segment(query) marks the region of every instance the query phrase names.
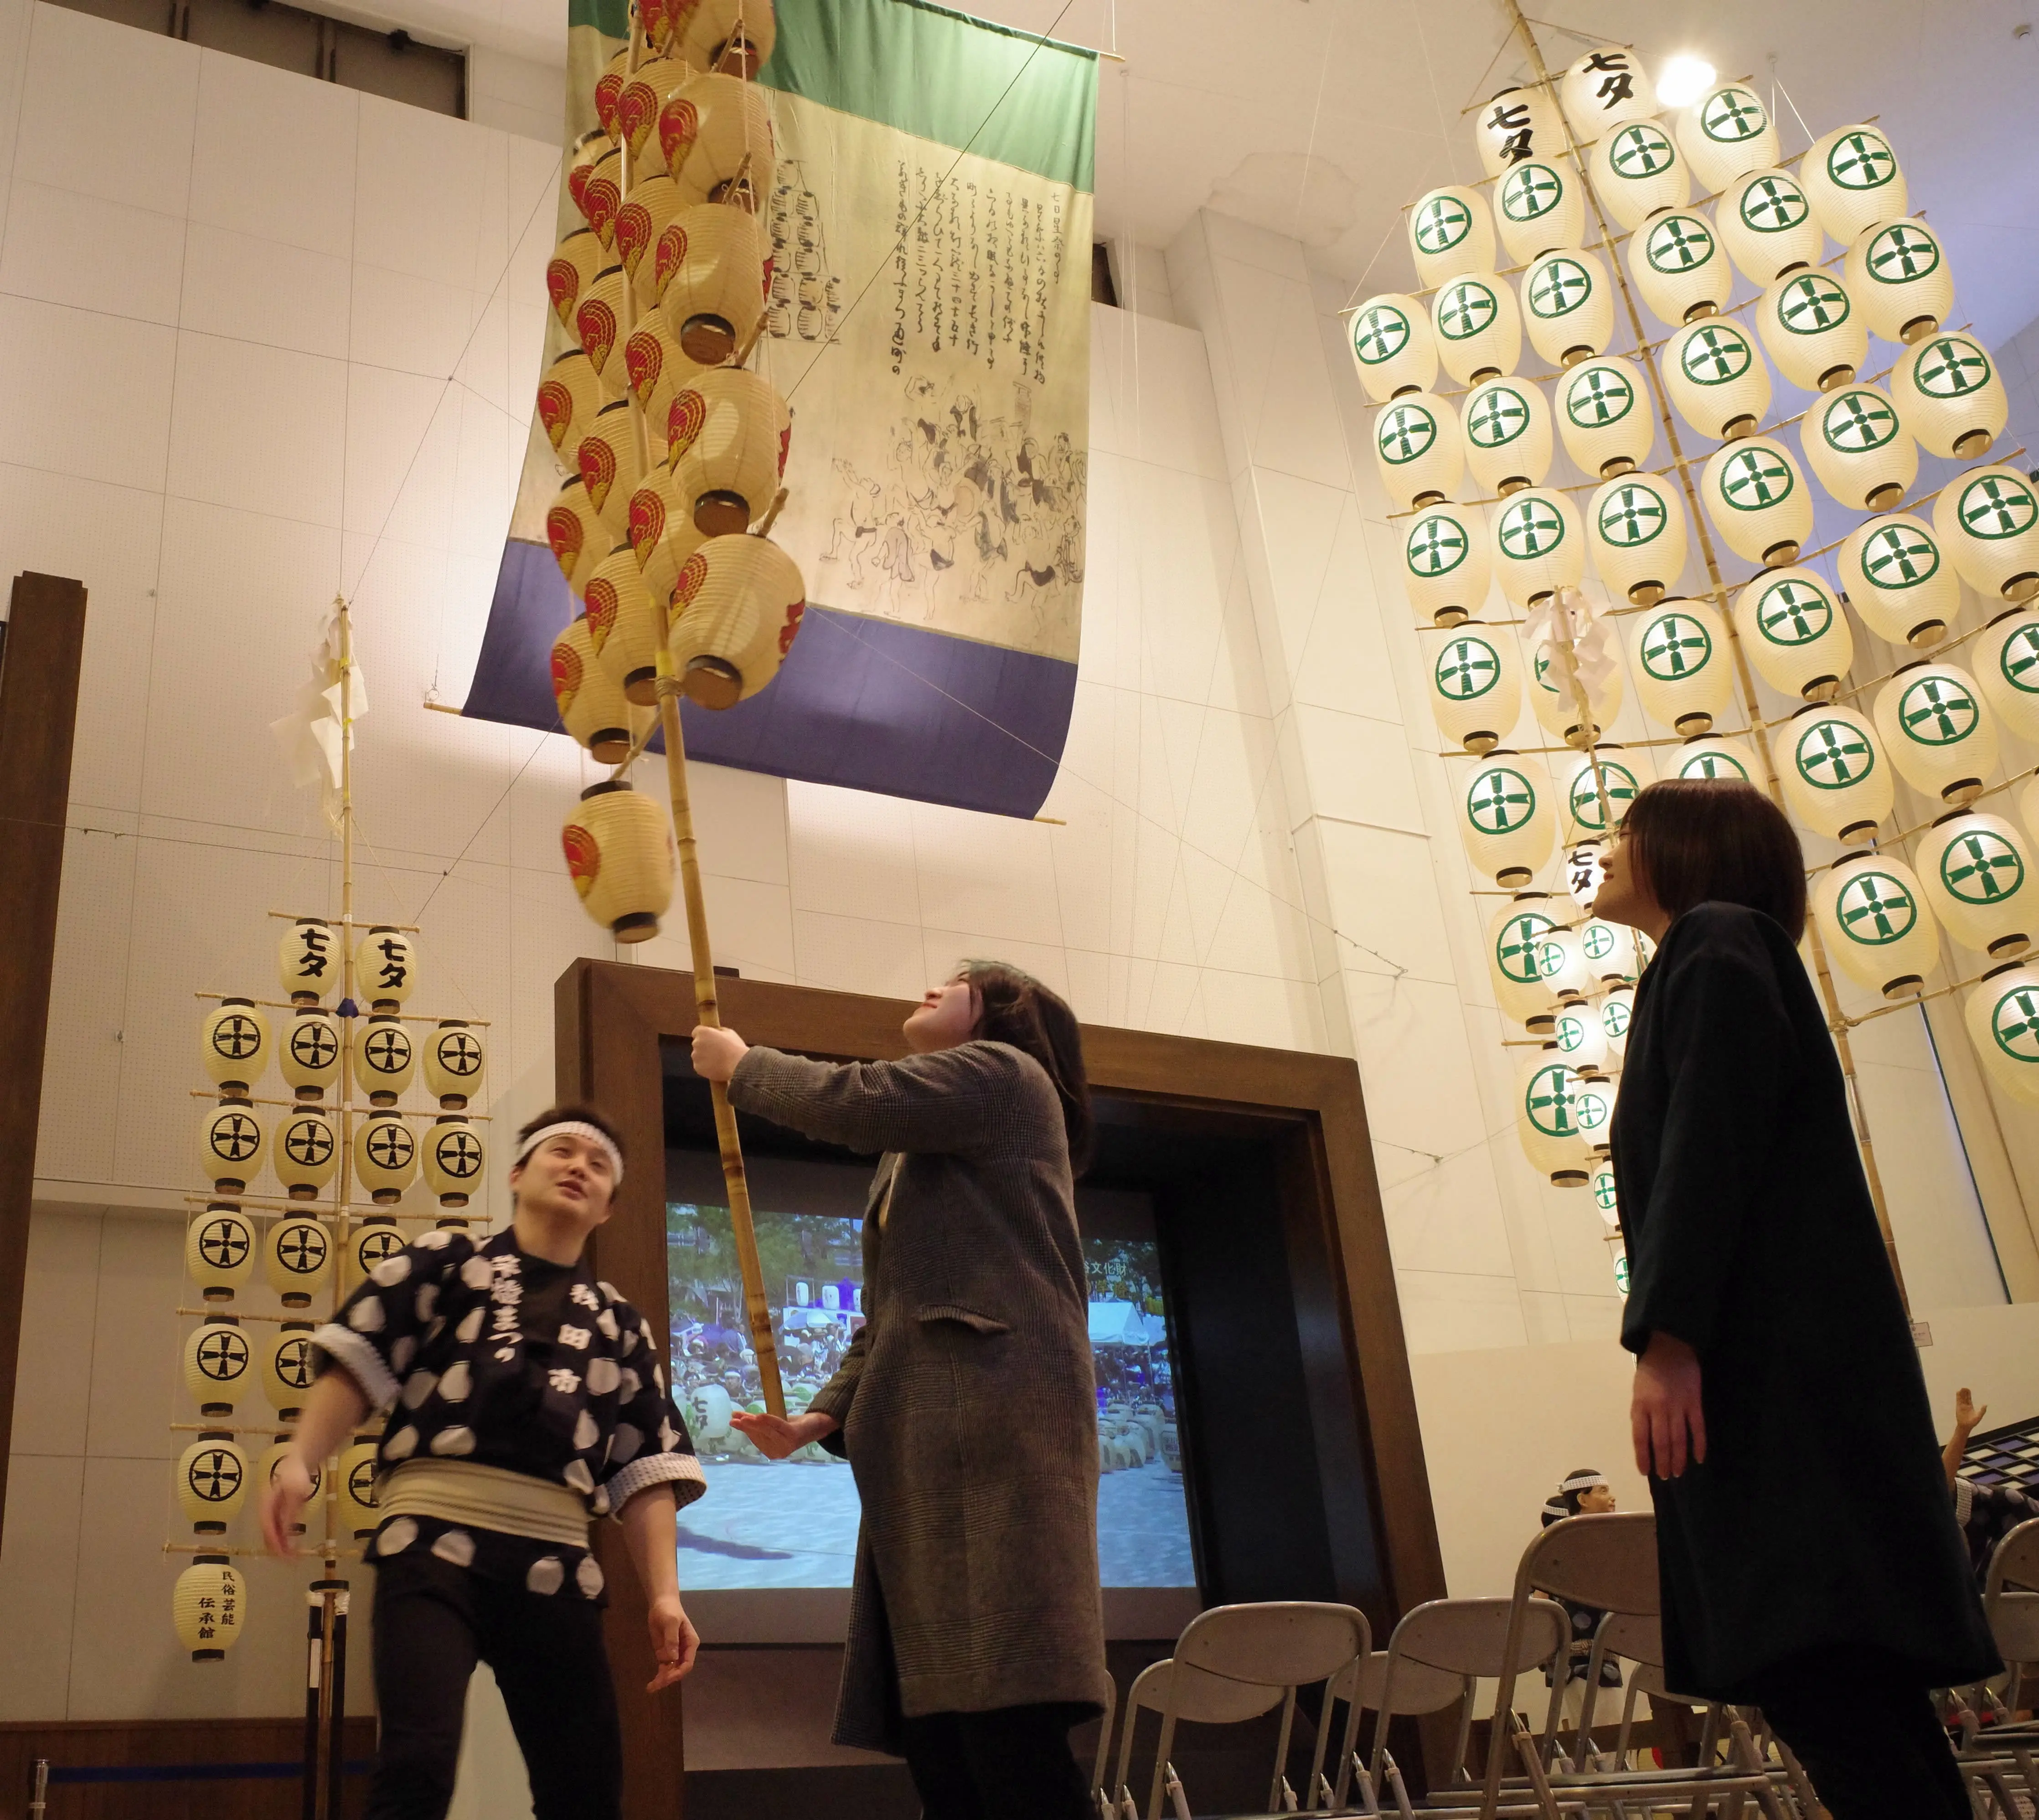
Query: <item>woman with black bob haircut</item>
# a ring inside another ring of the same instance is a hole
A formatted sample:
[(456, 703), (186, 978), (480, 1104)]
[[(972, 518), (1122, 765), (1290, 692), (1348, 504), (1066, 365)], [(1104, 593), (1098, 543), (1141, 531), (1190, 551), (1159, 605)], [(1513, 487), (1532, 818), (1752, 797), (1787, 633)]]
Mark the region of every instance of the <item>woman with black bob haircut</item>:
[(882, 1155), (864, 1218), (864, 1322), (836, 1374), (799, 1416), (738, 1414), (735, 1424), (768, 1457), (783, 1458), (811, 1440), (849, 1458), (863, 1506), (849, 1632), (834, 1732), (837, 1742), (905, 1757), (928, 1820), (1088, 1820), (1087, 1783), (1067, 1744), (1071, 1726), (1100, 1712), (1107, 1695), (1095, 1531), (1098, 1449), (1086, 1272), (1073, 1205), (1073, 1175), (1087, 1161), (1094, 1130), (1078, 1025), (1066, 1003), (1016, 967), (978, 961), (930, 990), (905, 1022), (903, 1059), (835, 1065), (746, 1044), (735, 1032), (701, 1027), (693, 1033), (696, 1072), (727, 1085), (735, 1105), (817, 1138)]
[(1954, 1520), (1915, 1346), (1870, 1198), (1828, 1023), (1797, 950), (1806, 918), (1804, 862), (1794, 832), (1769, 798), (1744, 783), (1687, 779), (1654, 783), (1638, 794), (1608, 858), (1594, 914), (1642, 930), (1659, 946), (1637, 989), (1612, 1138), (1617, 1192), (1631, 1275), (1621, 1342), (1638, 1357), (1631, 1414), (1636, 1465), (1650, 1477), (1657, 1519), (1667, 1683), (1683, 1693), (1759, 1705), (1799, 1757), (1835, 1820), (1968, 1820), (1970, 1804), (1927, 1689), (1981, 1680), (1999, 1666)]

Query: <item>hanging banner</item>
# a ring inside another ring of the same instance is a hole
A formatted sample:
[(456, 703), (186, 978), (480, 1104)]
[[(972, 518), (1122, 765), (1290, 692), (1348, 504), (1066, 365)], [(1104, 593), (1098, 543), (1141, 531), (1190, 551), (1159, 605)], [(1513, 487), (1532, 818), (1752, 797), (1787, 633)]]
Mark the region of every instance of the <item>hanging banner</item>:
[[(720, 714), (682, 703), (689, 755), (713, 764), (1030, 817), (1052, 785), (1066, 734), (1076, 673), (1085, 547), (1095, 55), (910, 0), (776, 0), (776, 44), (758, 78), (770, 99), (778, 163), (766, 209), (773, 251), (765, 329), (752, 362), (788, 401), (792, 419), (786, 507), (772, 531), (805, 576), (808, 608), (772, 687)], [(466, 715), (542, 729), (558, 725), (549, 681), (549, 646), (579, 609), (546, 544), (545, 517), (570, 468), (536, 421)], [(593, 85), (628, 29), (622, 0), (571, 0), (568, 147), (594, 127)], [(550, 316), (545, 364), (574, 343)], [(585, 224), (562, 184), (560, 235)]]

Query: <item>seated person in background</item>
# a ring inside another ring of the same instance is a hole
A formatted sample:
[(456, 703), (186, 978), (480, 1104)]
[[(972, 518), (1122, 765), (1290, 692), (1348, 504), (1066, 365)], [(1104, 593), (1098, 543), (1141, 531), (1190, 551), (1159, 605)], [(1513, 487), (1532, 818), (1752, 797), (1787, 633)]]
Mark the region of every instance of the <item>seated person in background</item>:
[[(1594, 1469), (1578, 1469), (1567, 1476), (1542, 1509), (1541, 1522), (1545, 1528), (1562, 1519), (1581, 1514), (1606, 1514), (1616, 1510), (1616, 1500), (1607, 1479)], [(1569, 1652), (1570, 1676), (1563, 1694), (1564, 1717), (1576, 1723), (1582, 1710), (1585, 1674), (1597, 1630), (1604, 1613), (1600, 1610), (1570, 1601), (1561, 1601), (1570, 1617), (1571, 1630)], [(1610, 1658), (1602, 1662), (1600, 1685), (1618, 1688), (1623, 1685), (1619, 1663)], [(1546, 1685), (1555, 1683), (1555, 1670), (1546, 1667)]]
[(1960, 1475), (1960, 1468), (1969, 1438), (1987, 1414), (1987, 1406), (1976, 1406), (1969, 1387), (1961, 1387), (1956, 1393), (1954, 1428), (1942, 1452), (1943, 1465), (1955, 1504), (1956, 1519), (1965, 1541), (1979, 1587), (1985, 1585), (1990, 1558), (1999, 1542), (2017, 1525), (2039, 1516), (2039, 1501), (2011, 1484), (1987, 1485)]

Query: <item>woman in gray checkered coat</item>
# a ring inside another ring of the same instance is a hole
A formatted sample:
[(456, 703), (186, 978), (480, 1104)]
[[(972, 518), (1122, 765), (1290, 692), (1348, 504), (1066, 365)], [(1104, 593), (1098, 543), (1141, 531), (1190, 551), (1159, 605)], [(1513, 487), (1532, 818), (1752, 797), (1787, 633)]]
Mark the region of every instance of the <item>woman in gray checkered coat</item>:
[(811, 1439), (849, 1458), (864, 1511), (835, 1741), (906, 1757), (929, 1820), (1085, 1820), (1086, 1782), (1067, 1747), (1069, 1727), (1099, 1712), (1107, 1695), (1095, 1537), (1097, 1447), (1086, 1276), (1073, 1207), (1073, 1174), (1087, 1158), (1092, 1125), (1077, 1024), (1064, 1001), (1027, 974), (997, 963), (973, 963), (928, 994), (903, 1026), (909, 1055), (900, 1061), (833, 1065), (745, 1044), (734, 1032), (701, 1028), (693, 1033), (694, 1067), (708, 1080), (726, 1080), (736, 1106), (826, 1141), (883, 1153), (864, 1222), (864, 1322), (835, 1376), (797, 1418), (739, 1415), (734, 1420), (766, 1454), (780, 1458)]

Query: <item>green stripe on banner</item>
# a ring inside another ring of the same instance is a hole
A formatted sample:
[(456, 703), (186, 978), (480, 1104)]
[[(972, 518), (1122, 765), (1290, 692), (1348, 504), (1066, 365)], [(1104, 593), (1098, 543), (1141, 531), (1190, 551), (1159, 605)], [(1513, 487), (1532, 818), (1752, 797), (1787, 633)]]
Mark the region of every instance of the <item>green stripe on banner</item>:
[(606, 37), (628, 41), (630, 32), (628, 0), (568, 0), (568, 26), (592, 26)]
[[(759, 79), (769, 86), (1089, 192), (1093, 188), (1095, 52), (1038, 38), (917, 0), (776, 0), (777, 44)], [(605, 0), (571, 0), (575, 17)]]

